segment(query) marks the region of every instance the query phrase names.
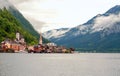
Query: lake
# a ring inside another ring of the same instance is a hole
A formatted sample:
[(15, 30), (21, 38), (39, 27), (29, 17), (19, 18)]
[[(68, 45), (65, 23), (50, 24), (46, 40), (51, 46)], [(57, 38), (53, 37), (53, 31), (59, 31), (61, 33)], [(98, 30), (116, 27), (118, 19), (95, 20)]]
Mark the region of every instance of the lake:
[(14, 53), (0, 53), (0, 76), (120, 76), (120, 54), (118, 53), (84, 53), (66, 54), (32, 54)]

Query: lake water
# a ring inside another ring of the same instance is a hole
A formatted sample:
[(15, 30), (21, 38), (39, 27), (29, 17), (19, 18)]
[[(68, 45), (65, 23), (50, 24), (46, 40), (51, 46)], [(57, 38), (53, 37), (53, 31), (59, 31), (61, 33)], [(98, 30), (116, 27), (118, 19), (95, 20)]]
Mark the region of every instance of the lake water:
[(89, 53), (71, 54), (22, 54), (18, 53), (20, 54), (0, 53), (0, 76), (120, 76), (120, 54), (116, 53), (117, 54), (113, 53), (109, 54), (110, 53)]

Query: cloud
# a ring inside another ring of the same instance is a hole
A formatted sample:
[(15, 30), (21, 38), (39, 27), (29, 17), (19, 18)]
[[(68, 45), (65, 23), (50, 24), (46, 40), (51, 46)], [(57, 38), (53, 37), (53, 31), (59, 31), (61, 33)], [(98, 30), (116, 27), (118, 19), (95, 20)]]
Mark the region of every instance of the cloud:
[[(31, 18), (41, 22), (47, 23), (48, 24), (44, 24), (42, 27), (46, 30), (50, 28), (50, 29), (54, 29), (57, 27), (51, 27), (55, 25), (54, 24), (56, 24), (58, 28), (69, 27), (74, 27), (85, 22), (86, 21), (90, 18), (97, 14), (98, 13), (104, 13), (100, 11), (104, 11), (106, 10), (112, 6), (113, 6), (113, 3), (115, 4), (115, 2), (117, 3), (119, 3), (115, 1), (113, 2), (113, 0), (106, 1), (98, 0), (100, 1), (95, 0), (89, 1), (91, 0), (8, 0), (16, 6), (23, 15), (27, 18), (28, 16), (28, 14)], [(46, 28), (46, 26), (49, 26), (49, 28)], [(32, 24), (35, 24), (34, 21)], [(52, 22), (53, 24), (51, 24)], [(34, 26), (36, 25), (32, 25)]]
[[(34, 22), (27, 17), (29, 17), (38, 21), (43, 22), (48, 24), (46, 24), (42, 25), (43, 29), (44, 32), (44, 30), (55, 29), (57, 26), (57, 28), (66, 27), (74, 27), (74, 26), (79, 24), (76, 24), (80, 22), (79, 21), (79, 16), (76, 15), (80, 13), (78, 12), (74, 12), (78, 10), (73, 8), (75, 8), (73, 4), (73, 6), (71, 6), (74, 1), (64, 0), (10, 0), (19, 10), (32, 24), (35, 24), (35, 22)], [(36, 25), (32, 25), (35, 27), (36, 27)], [(76, 18), (77, 16), (78, 18)], [(46, 27), (47, 26), (49, 27)], [(54, 26), (56, 27), (53, 27)]]
[(103, 29), (107, 28), (111, 28), (115, 23), (120, 21), (120, 14), (116, 15), (112, 14), (108, 16), (102, 16), (98, 17), (94, 20), (94, 22), (95, 20), (94, 25), (92, 29), (94, 29), (94, 33), (96, 31), (104, 30)]
[(20, 4), (28, 1), (32, 1), (30, 0), (7, 0), (14, 4)]
[[(38, 32), (41, 32), (41, 30), (43, 27), (47, 27), (45, 26), (45, 22), (43, 21), (40, 20), (42, 19), (38, 19), (42, 17), (42, 15), (39, 15), (42, 13), (47, 14), (47, 12), (50, 13), (49, 11), (40, 10), (39, 6), (38, 5), (39, 2), (44, 1), (46, 0), (35, 0), (37, 1), (31, 0), (8, 0), (13, 4), (14, 4), (19, 11), (24, 15), (24, 17), (28, 19), (28, 20)], [(32, 4), (33, 7), (31, 7)]]
[(32, 25), (35, 25), (33, 26), (38, 32), (42, 32), (42, 28), (45, 27), (44, 24), (47, 24), (41, 21), (37, 21), (39, 20), (33, 18), (29, 16), (26, 16), (29, 21), (30, 21)]

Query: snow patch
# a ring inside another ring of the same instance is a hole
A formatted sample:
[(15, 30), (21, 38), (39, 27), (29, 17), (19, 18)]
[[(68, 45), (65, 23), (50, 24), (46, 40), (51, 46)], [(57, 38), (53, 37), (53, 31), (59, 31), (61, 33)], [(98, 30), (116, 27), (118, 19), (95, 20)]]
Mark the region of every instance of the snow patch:
[(62, 29), (57, 30), (59, 29), (53, 29), (55, 30), (48, 31), (44, 33), (43, 34), (44, 37), (48, 39), (53, 38), (53, 37), (56, 38), (64, 36), (64, 34), (70, 30), (71, 29), (65, 29), (64, 30)]
[(112, 28), (112, 27), (115, 23), (120, 21), (120, 14), (117, 15), (111, 14), (108, 16), (103, 16), (97, 17), (94, 21), (94, 26), (92, 28), (93, 32), (92, 30), (92, 33), (97, 32), (103, 30), (107, 28)]
[(89, 30), (88, 28), (90, 27), (85, 25), (82, 25), (78, 26), (75, 28), (79, 30), (75, 31), (74, 36), (80, 35), (81, 34), (82, 35), (86, 34)]

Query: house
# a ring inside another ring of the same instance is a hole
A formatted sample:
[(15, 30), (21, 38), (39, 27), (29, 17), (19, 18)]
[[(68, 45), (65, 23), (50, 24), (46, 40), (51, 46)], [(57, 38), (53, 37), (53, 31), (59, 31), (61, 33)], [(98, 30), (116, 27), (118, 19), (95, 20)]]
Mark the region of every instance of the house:
[(26, 43), (24, 38), (20, 35), (21, 34), (17, 32), (16, 35), (16, 39), (14, 40), (9, 39), (5, 39), (5, 40), (1, 42), (1, 47), (3, 50), (3, 52), (7, 52), (8, 49), (11, 49), (15, 51), (13, 52), (24, 51), (26, 47)]

